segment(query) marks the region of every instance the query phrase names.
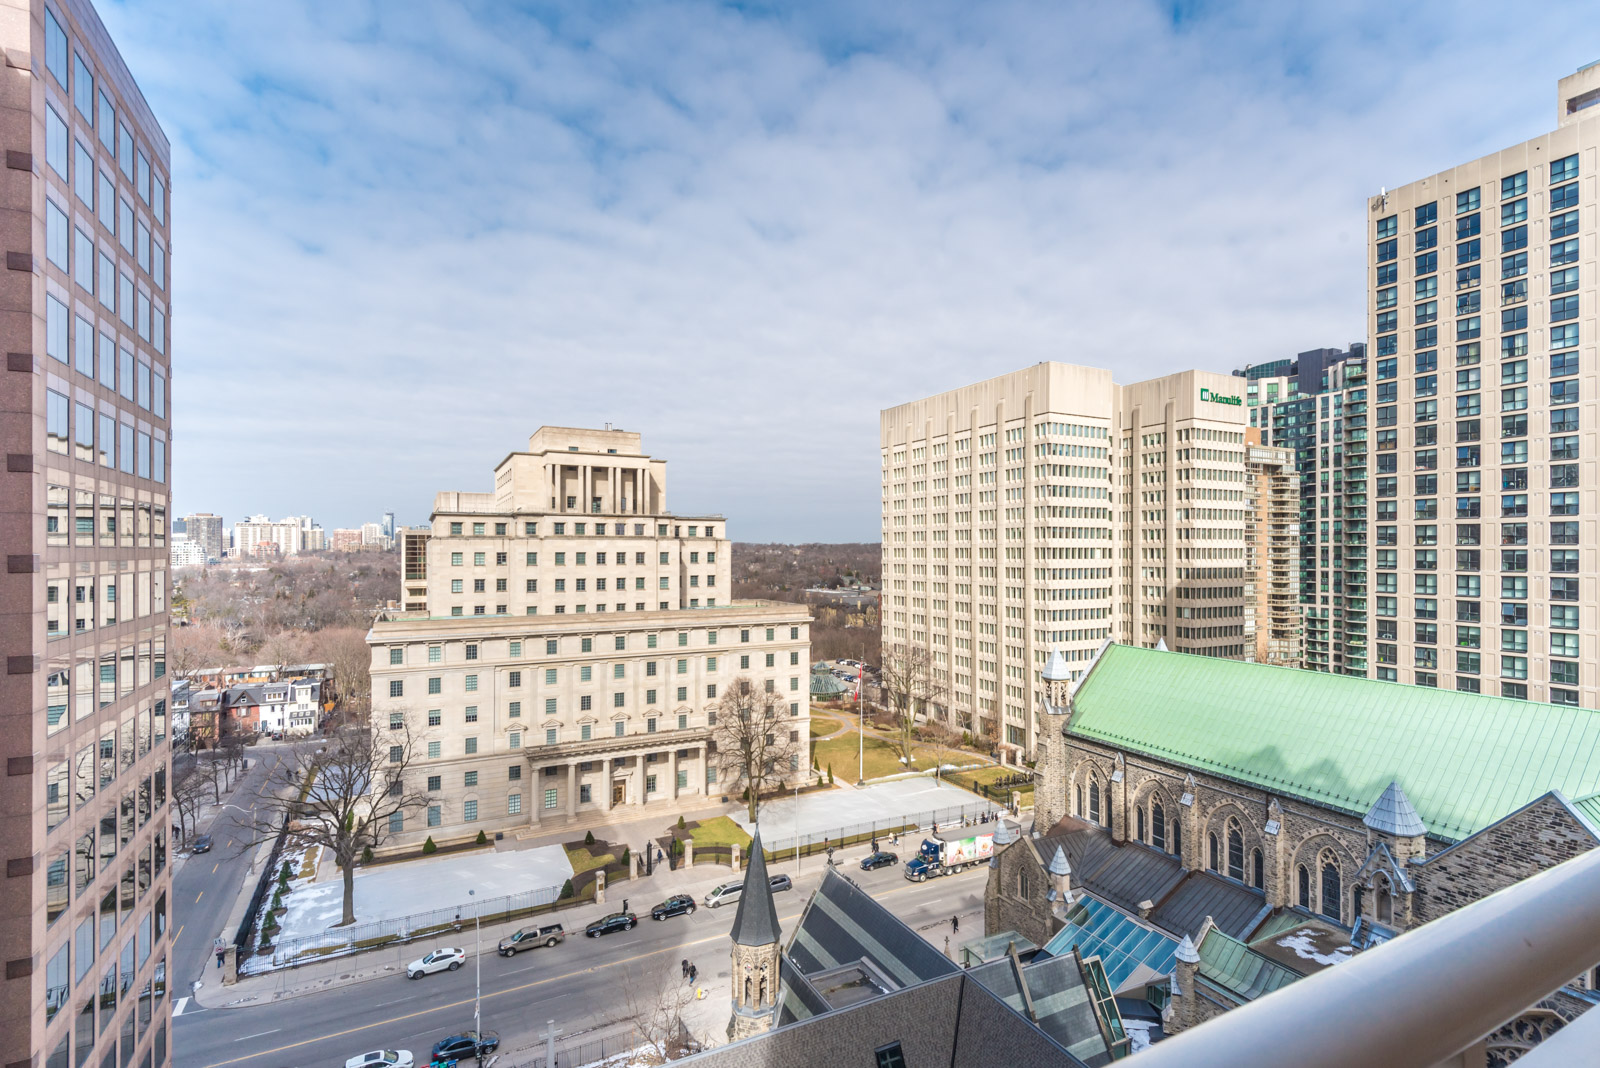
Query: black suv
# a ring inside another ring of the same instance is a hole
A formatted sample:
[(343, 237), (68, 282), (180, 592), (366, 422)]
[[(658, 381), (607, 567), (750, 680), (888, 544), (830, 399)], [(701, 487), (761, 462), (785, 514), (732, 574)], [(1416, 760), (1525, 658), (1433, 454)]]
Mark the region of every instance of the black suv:
[(211, 835), (202, 835), (193, 840), (192, 851), (195, 855), (208, 852), (212, 849), (213, 841)]
[(653, 907), (651, 911), (652, 919), (657, 921), (673, 916), (691, 914), (695, 912), (697, 906), (692, 897), (685, 895), (675, 895)]
[(444, 1039), (434, 1044), (432, 1051), (432, 1061), (459, 1059), (491, 1053), (497, 1049), (500, 1043), (500, 1037), (495, 1032), (482, 1032), (467, 1031)]
[(898, 858), (895, 853), (886, 851), (877, 851), (862, 859), (860, 863), (862, 870), (868, 871), (883, 867), (898, 864)]
[(631, 930), (636, 924), (637, 920), (635, 915), (630, 912), (620, 912), (608, 915), (588, 925), (585, 931), (586, 936), (595, 937), (617, 931)]

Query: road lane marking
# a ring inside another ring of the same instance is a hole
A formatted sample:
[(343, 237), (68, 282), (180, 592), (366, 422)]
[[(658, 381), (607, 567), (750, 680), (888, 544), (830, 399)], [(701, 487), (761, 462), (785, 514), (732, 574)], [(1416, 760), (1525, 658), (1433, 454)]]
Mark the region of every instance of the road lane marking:
[(174, 945), (178, 939), (181, 935), (184, 929), (184, 925), (180, 925), (179, 929), (177, 931), (174, 935), (172, 941)]
[(276, 1033), (283, 1029), (279, 1028), (233, 1039), (232, 1041), (236, 1042), (246, 1040), (257, 1037), (262, 1037), (266, 1035)]
[(197, 903), (203, 895), (203, 890), (197, 894), (195, 901)]
[(215, 862), (213, 869), (213, 873), (215, 873), (220, 863), (221, 862), (217, 862), (216, 864)]
[[(329, 1040), (352, 1035), (372, 1028), (389, 1026), (432, 1013), (460, 1008), (475, 1003), (471, 997), (453, 1002), (435, 1005), (416, 1011), (242, 1056), (211, 1063), (202, 1068), (219, 1068)], [(608, 968), (635, 963), (653, 957), (709, 943), (725, 941), (729, 935), (720, 932), (703, 938), (620, 959), (615, 961), (544, 978), (484, 995), (482, 1000), (486, 1001), (568, 980), (578, 975), (595, 973)], [(922, 888), (924, 884), (907, 884), (875, 896), (881, 898)], [(781, 923), (798, 919), (804, 908), (779, 918)]]
[(176, 1000), (173, 1005), (172, 1016), (176, 1018), (182, 1015), (190, 998), (184, 997)]

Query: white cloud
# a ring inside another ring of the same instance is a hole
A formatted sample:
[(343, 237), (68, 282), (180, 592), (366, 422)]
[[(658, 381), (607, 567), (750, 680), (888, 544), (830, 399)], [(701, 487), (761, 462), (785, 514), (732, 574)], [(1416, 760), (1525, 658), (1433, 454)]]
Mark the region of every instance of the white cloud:
[(671, 502), (681, 510), (723, 510), (737, 539), (874, 540), (877, 526), (876, 414), (880, 408), (1047, 358), (1113, 366), (1123, 381), (1198, 365), (1220, 371), (1362, 336), (1365, 196), (1548, 129), (1555, 79), (1577, 66), (1596, 19), (1584, 6), (1538, 7), (1509, 19), (1455, 5), (1205, 6), (1002, 4), (859, 5), (750, 12), (690, 3), (508, 13), (502, 4), (275, 2), (269, 5), (109, 4), (103, 14), (174, 145), (175, 502), (180, 510), (311, 512), (328, 526), (356, 524), (389, 508), (420, 522), (438, 489), (488, 489), (490, 467), (541, 423), (627, 426), (671, 462)]

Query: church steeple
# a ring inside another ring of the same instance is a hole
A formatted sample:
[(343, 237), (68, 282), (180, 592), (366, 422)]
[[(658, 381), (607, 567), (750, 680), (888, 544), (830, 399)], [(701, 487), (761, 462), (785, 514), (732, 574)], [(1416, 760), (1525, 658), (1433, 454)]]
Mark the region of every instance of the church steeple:
[(751, 843), (745, 881), (730, 934), (732, 942), (732, 1013), (728, 1030), (730, 1039), (734, 1041), (767, 1031), (775, 1025), (778, 1005), (780, 928), (761, 844), (758, 824)]
[(1041, 686), (1037, 694), (1039, 707), (1036, 711), (1038, 725), (1035, 743), (1035, 764), (1037, 775), (1033, 830), (1040, 833), (1048, 832), (1067, 812), (1067, 762), (1066, 741), (1062, 735), (1071, 715), (1071, 671), (1060, 651), (1055, 649), (1040, 675)]

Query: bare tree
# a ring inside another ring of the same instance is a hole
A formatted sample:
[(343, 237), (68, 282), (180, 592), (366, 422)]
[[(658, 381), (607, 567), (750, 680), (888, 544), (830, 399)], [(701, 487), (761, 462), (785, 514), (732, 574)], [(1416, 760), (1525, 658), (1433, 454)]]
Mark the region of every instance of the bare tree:
[(321, 749), (299, 748), (288, 753), (278, 762), (256, 807), (255, 842), (273, 838), (288, 819), (287, 844), (300, 847), (319, 845), (331, 853), (343, 874), (343, 917), (337, 927), (354, 923), (354, 866), (366, 850), (379, 848), (391, 835), (391, 818), (426, 806), (426, 795), (410, 786), (407, 773), (415, 756), (409, 726), (370, 730), (364, 725), (346, 725), (331, 733)]
[(180, 835), (187, 840), (197, 828), (199, 811), (207, 793), (213, 792), (216, 770), (213, 761), (195, 759), (191, 761), (187, 773), (181, 778), (174, 778), (171, 794), (178, 821)]
[(882, 695), (893, 717), (897, 733), (896, 742), (909, 770), (918, 721), (936, 713), (948, 716), (948, 711), (942, 707), (947, 692), (940, 673), (935, 671), (928, 647), (891, 643), (882, 649), (879, 684)]
[(371, 701), (370, 670), (372, 651), (365, 638), (365, 631), (354, 627), (338, 627), (317, 632), (313, 648), (318, 659), (327, 664), (333, 679), (334, 690), (339, 696), (340, 720), (348, 724), (367, 722)]
[(733, 773), (733, 783), (744, 783), (749, 818), (753, 823), (758, 819), (760, 790), (782, 786), (796, 775), (806, 749), (785, 695), (756, 684), (745, 675), (732, 680), (719, 702), (712, 735), (723, 776)]
[(694, 1000), (694, 987), (683, 975), (673, 976), (667, 967), (644, 965), (636, 969), (628, 969), (622, 987), (627, 1022), (633, 1026), (650, 1050), (644, 1063), (661, 1063), (676, 1059), (692, 1052), (687, 1041), (690, 1037), (682, 1015)]
[(180, 678), (188, 678), (198, 671), (219, 666), (223, 659), (221, 647), (222, 635), (220, 627), (211, 622), (199, 622), (170, 628), (167, 649), (168, 672)]

